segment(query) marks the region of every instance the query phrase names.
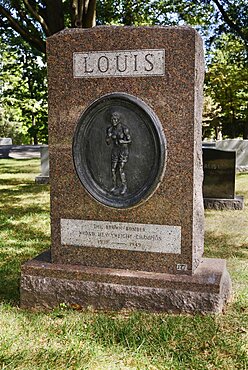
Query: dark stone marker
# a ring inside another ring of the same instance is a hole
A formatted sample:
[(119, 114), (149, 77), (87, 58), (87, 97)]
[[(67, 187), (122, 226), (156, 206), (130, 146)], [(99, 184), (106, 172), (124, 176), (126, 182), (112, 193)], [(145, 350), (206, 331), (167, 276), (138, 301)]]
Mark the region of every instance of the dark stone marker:
[(243, 197), (235, 197), (235, 192), (236, 159), (236, 152), (213, 149), (207, 148), (203, 148), (203, 161), (204, 173), (203, 190), (204, 204), (205, 208), (216, 209), (243, 209)]
[(202, 41), (197, 32), (188, 27), (95, 27), (91, 29), (65, 30), (47, 39), (49, 90), (49, 144), (51, 199), (51, 254), (42, 255), (22, 266), (21, 297), (21, 307), (51, 308), (62, 302), (100, 309), (140, 309), (179, 312), (219, 312), (230, 296), (230, 279), (223, 260), (203, 259), (204, 233), (203, 225), (204, 215), (202, 192), (203, 177), (201, 139), (202, 89), (204, 74), (204, 65)]
[(204, 198), (220, 198), (233, 199), (235, 196), (235, 181), (236, 165), (235, 167), (236, 159), (236, 153), (229, 151), (224, 151), (215, 149), (203, 148), (203, 161), (204, 173), (203, 190), (203, 194)]

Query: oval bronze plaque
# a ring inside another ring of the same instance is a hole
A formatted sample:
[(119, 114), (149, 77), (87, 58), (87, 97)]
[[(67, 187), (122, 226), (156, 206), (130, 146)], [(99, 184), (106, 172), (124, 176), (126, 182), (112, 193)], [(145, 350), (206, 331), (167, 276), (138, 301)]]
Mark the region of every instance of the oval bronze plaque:
[(88, 192), (98, 201), (105, 205), (117, 208), (126, 208), (134, 206), (148, 198), (157, 187), (164, 172), (166, 157), (166, 142), (160, 122), (152, 110), (142, 101), (133, 96), (123, 93), (112, 93), (102, 97), (89, 106), (82, 115), (76, 127), (73, 144), (73, 155), (75, 168), (81, 182)]

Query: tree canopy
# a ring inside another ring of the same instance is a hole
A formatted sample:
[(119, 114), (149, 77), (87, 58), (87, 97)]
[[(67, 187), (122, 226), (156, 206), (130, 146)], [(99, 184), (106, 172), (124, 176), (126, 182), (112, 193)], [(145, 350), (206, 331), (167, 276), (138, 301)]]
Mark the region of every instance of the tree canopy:
[(0, 40), (1, 52), (1, 63), (2, 67), (0, 73), (0, 78), (2, 82), (1, 91), (1, 113), (0, 136), (10, 135), (15, 139), (15, 143), (20, 143), (20, 138), (22, 142), (29, 143), (47, 142), (47, 88), (46, 67), (42, 58), (36, 50), (31, 49), (29, 45), (17, 36), (18, 40), (9, 38), (9, 42), (11, 41), (17, 43), (18, 47), (13, 44), (7, 44)]
[[(122, 24), (126, 25), (139, 24), (177, 24), (180, 22), (185, 22), (192, 25), (198, 25), (207, 33), (210, 40), (218, 34), (225, 32), (232, 33), (242, 40), (247, 46), (248, 42), (248, 32), (247, 28), (248, 20), (248, 9), (246, 0), (176, 0), (172, 1), (166, 0), (97, 0), (0, 0), (0, 27), (5, 30), (10, 27), (14, 30), (33, 47), (45, 54), (45, 38), (67, 27), (91, 27), (96, 24)], [(96, 18), (96, 9), (97, 11), (97, 21)]]
[(0, 0), (0, 27), (1, 47), (8, 45), (2, 60), (4, 66), (2, 76), (4, 83), (2, 109), (11, 116), (15, 107), (17, 116), (32, 137), (34, 142), (43, 138), (47, 129), (46, 118), (46, 88), (45, 65), (37, 61), (45, 62), (46, 38), (67, 27), (91, 27), (95, 25), (178, 25), (188, 24), (196, 28), (204, 37), (207, 52), (206, 54), (207, 66), (205, 96), (205, 135), (218, 135), (218, 130), (222, 130), (224, 135), (231, 137), (243, 134), (244, 138), (248, 138), (247, 107), (247, 79), (248, 51), (248, 13), (247, 0), (116, 0)]
[(214, 103), (212, 105), (211, 114), (216, 113), (212, 116), (212, 120), (208, 114), (208, 128), (213, 128), (216, 133), (221, 130), (223, 136), (234, 138), (242, 135), (246, 140), (248, 137), (248, 73), (247, 64), (245, 56), (246, 52), (240, 41), (227, 34), (223, 34), (218, 41), (218, 47), (212, 53), (212, 58), (206, 73), (205, 88), (206, 96), (210, 97)]
[(45, 41), (46, 37), (50, 36), (60, 31), (66, 27), (91, 27), (95, 25), (95, 14), (96, 0), (73, 0), (69, 1), (57, 0), (0, 0), (0, 26), (5, 29), (9, 27), (16, 31), (21, 36), (33, 47), (34, 47), (41, 52), (46, 53)]

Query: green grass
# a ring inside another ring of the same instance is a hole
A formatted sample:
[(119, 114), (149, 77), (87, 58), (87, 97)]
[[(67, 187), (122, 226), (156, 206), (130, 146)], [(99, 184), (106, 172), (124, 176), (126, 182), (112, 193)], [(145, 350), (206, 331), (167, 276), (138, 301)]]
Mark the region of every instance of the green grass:
[(91, 370), (144, 369), (204, 369), (248, 369), (247, 343), (248, 317), (248, 268), (247, 257), (248, 235), (248, 174), (237, 175), (237, 193), (246, 196), (246, 209), (242, 211), (206, 211), (205, 255), (209, 257), (226, 258), (234, 287), (234, 298), (223, 315), (184, 315), (152, 314), (141, 312), (98, 313), (90, 311), (76, 311), (62, 306), (49, 313), (36, 313), (22, 310), (18, 307), (19, 301), (19, 277), (21, 264), (49, 247), (50, 243), (49, 198), (49, 186), (34, 184), (35, 176), (39, 174), (39, 160), (0, 160), (0, 189), (1, 193), (0, 226), (0, 370), (43, 370), (87, 369)]
[(40, 173), (39, 160), (14, 160), (10, 159), (6, 160), (0, 159), (0, 192), (1, 196), (0, 211), (0, 300), (17, 305), (19, 301), (19, 292), (18, 290), (20, 265), (24, 262), (43, 250), (49, 248), (50, 242), (49, 207), (49, 191), (48, 186), (42, 186), (35, 184), (34, 179)]

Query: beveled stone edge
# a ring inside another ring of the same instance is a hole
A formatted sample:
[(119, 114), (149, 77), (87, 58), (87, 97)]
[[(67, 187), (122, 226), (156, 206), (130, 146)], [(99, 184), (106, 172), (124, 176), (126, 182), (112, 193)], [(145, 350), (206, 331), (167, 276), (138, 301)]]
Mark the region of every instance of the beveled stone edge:
[(50, 181), (49, 176), (38, 175), (40, 176), (36, 176), (35, 179), (35, 183), (38, 184), (49, 184)]
[(66, 35), (74, 34), (87, 33), (85, 34), (90, 33), (100, 32), (98, 31), (103, 32), (106, 30), (119, 30), (123, 31), (128, 30), (148, 30), (165, 31), (180, 31), (191, 32), (192, 34), (199, 35), (199, 33), (192, 27), (188, 25), (163, 26), (158, 25), (148, 26), (147, 25), (141, 26), (133, 26), (103, 25), (99, 25), (91, 28), (66, 28), (52, 35), (47, 38), (48, 41)]
[[(204, 262), (213, 267), (212, 272), (204, 275), (205, 279), (205, 289), (198, 285), (196, 289), (192, 289), (194, 276), (191, 276), (191, 282), (187, 286), (183, 286), (182, 276), (175, 276), (178, 278), (177, 286), (170, 286), (165, 284), (162, 288), (152, 285), (150, 280), (146, 278), (141, 285), (141, 280), (136, 278), (135, 275), (155, 275), (158, 280), (164, 275), (165, 280), (168, 282), (171, 275), (165, 274), (157, 274), (124, 270), (119, 270), (114, 272), (110, 269), (94, 269), (90, 279), (80, 279), (80, 274), (85, 268), (73, 266), (75, 271), (68, 270), (72, 267), (64, 264), (63, 271), (69, 273), (68, 276), (49, 276), (48, 272), (49, 256), (47, 256), (41, 261), (36, 259), (28, 262), (22, 267), (21, 288), (21, 308), (25, 309), (40, 310), (49, 310), (59, 306), (61, 303), (66, 304), (69, 308), (75, 305), (81, 309), (86, 309), (90, 307), (96, 310), (143, 310), (154, 312), (162, 312), (179, 313), (183, 312), (192, 313), (219, 313), (223, 311), (225, 305), (231, 298), (231, 283), (229, 275), (226, 269), (225, 260), (208, 259)], [(118, 281), (110, 282), (94, 279), (97, 278), (96, 270), (103, 271), (109, 276), (114, 273)], [(210, 286), (214, 275), (213, 271), (219, 271), (220, 277), (218, 280), (218, 289), (214, 289), (214, 285)], [(132, 283), (138, 280), (139, 284), (134, 285), (120, 279), (125, 275), (133, 275)], [(53, 267), (60, 275), (62, 266), (53, 265)], [(200, 268), (202, 274), (205, 268)], [(183, 279), (188, 278), (188, 276), (183, 276)], [(206, 284), (207, 280), (210, 284)]]
[(30, 275), (48, 277), (58, 277), (62, 279), (79, 280), (129, 285), (138, 286), (154, 287), (163, 289), (168, 288), (184, 290), (199, 291), (203, 292), (208, 291), (219, 293), (221, 282), (223, 275), (228, 274), (226, 267), (226, 261), (223, 259), (215, 259), (209, 258), (203, 259), (193, 275), (179, 274), (175, 275), (173, 274), (153, 272), (128, 270), (129, 269), (118, 269), (98, 267), (88, 267), (80, 265), (71, 265), (51, 263), (50, 251), (46, 251), (35, 258), (22, 265), (21, 270), (22, 275)]
[(231, 199), (219, 198), (204, 198), (204, 207), (205, 209), (224, 210), (243, 210), (244, 208), (244, 198), (245, 197), (236, 195), (235, 198)]

